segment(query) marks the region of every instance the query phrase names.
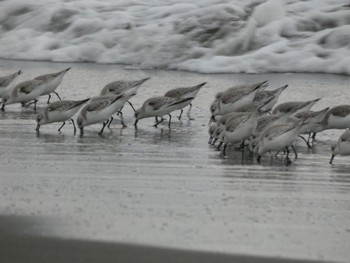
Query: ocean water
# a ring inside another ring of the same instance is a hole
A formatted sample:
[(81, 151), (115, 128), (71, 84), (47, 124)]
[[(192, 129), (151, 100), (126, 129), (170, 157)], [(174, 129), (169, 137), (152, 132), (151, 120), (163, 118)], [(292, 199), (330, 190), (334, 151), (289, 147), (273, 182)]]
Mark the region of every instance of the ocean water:
[(157, 69), (175, 69), (206, 73), (236, 73), (240, 72), (251, 73), (274, 72), (312, 72), (350, 74), (350, 6), (348, 0), (311, 0), (307, 1), (293, 0), (244, 1), (236, 0), (121, 0), (117, 1), (109, 0), (6, 0), (0, 2), (0, 58), (34, 60), (44, 60), (66, 62), (122, 63), (138, 68)]

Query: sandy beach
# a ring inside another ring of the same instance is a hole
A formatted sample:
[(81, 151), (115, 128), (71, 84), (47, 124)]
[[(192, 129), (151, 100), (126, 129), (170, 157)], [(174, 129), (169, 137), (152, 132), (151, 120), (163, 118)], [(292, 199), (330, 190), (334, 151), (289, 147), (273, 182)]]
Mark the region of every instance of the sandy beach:
[[(82, 99), (96, 96), (106, 83), (120, 79), (133, 80), (150, 77), (131, 101), (137, 109), (149, 97), (162, 95), (169, 89), (207, 82), (193, 102), (191, 122), (185, 114), (180, 122), (174, 117), (170, 130), (166, 124), (153, 127), (154, 118), (139, 120), (137, 132), (133, 127), (134, 118), (132, 108), (125, 105), (124, 116), (127, 126), (124, 130), (117, 119), (101, 137), (97, 134), (102, 125), (87, 126), (83, 139), (73, 133), (72, 125), (68, 124), (58, 133), (59, 123), (42, 126), (38, 135), (35, 131), (35, 115), (31, 106), (9, 105), (0, 115), (0, 196), (0, 262), (234, 262), (301, 262), (305, 261), (326, 262), (348, 262), (350, 255), (350, 166), (349, 157), (336, 157), (332, 166), (328, 163), (331, 156), (331, 144), (337, 140), (342, 131), (332, 130), (320, 133), (314, 146), (309, 150), (300, 139), (296, 145), (300, 157), (289, 166), (266, 154), (260, 164), (248, 158), (243, 161), (239, 152), (229, 148), (228, 158), (223, 159), (218, 151), (208, 145), (209, 106), (217, 92), (238, 84), (268, 80), (270, 90), (286, 84), (290, 84), (278, 102), (293, 100), (301, 101), (322, 98), (312, 109), (317, 110), (341, 104), (350, 104), (349, 86), (350, 76), (326, 74), (203, 74), (164, 70), (142, 70), (120, 65), (107, 65), (88, 63), (60, 63), (0, 60), (0, 75), (20, 70), (24, 72), (19, 81), (27, 80), (36, 76), (72, 67), (57, 90), (62, 99)], [(38, 110), (46, 106), (47, 97), (41, 97)]]

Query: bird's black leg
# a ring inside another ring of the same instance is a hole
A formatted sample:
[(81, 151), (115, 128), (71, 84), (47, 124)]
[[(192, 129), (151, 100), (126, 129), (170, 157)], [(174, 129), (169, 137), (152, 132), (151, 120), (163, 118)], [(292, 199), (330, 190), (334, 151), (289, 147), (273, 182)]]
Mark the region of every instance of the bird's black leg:
[(63, 122), (63, 123), (59, 129), (58, 128), (59, 133), (65, 124), (65, 122)]
[(310, 145), (310, 141), (312, 133), (310, 132), (309, 132), (307, 141)]
[(290, 152), (288, 147), (285, 148), (286, 154), (286, 160), (288, 158), (289, 160), (289, 154)]
[(118, 115), (122, 114), (122, 110), (124, 106), (122, 106), (119, 110), (117, 114)]
[(286, 152), (286, 156), (285, 161), (287, 166), (291, 164), (291, 159), (290, 161), (289, 154), (290, 152), (288, 147), (285, 148)]
[(162, 116), (160, 121), (159, 122), (157, 117), (156, 116), (156, 121), (157, 121), (155, 125), (154, 123), (154, 127), (157, 127), (159, 123), (160, 125), (161, 121), (162, 123), (164, 119), (163, 118)]
[(102, 128), (98, 134), (101, 135), (102, 135), (103, 132), (105, 127), (106, 127), (106, 126), (108, 122), (108, 120), (104, 122), (103, 121), (103, 125)]
[(243, 140), (240, 146), (242, 153), (242, 161), (244, 161), (244, 151), (245, 147), (244, 140)]
[(297, 136), (300, 137), (306, 144), (308, 148), (311, 148), (311, 145), (309, 144), (309, 140), (306, 140), (303, 136), (299, 135)]
[(170, 130), (171, 124), (171, 116), (172, 118), (171, 114), (167, 114), (169, 115), (169, 121), (168, 126)]
[(217, 148), (215, 149), (220, 150), (221, 147), (223, 143), (223, 141), (220, 141), (220, 142), (217, 147)]
[(110, 128), (110, 126), (114, 119), (112, 115), (110, 118), (111, 119), (107, 121), (108, 123), (107, 128), (111, 129)]
[(76, 127), (73, 119), (70, 119), (72, 122), (74, 129), (74, 136), (76, 133)]
[(316, 140), (316, 134), (318, 133), (314, 132), (312, 136), (312, 142), (315, 142)]
[(226, 156), (226, 152), (227, 144), (224, 144), (222, 152), (224, 158)]
[(51, 97), (51, 95), (49, 93), (48, 96), (47, 104), (49, 104)]
[(61, 99), (58, 93), (54, 91), (53, 93), (57, 96), (60, 101)]
[(190, 112), (191, 114), (192, 103), (190, 103), (189, 106), (189, 108), (187, 112), (187, 116), (189, 120), (193, 120), (195, 119), (191, 117)]
[(36, 109), (37, 101), (35, 98), (34, 103), (34, 111), (36, 114)]
[(136, 111), (134, 107), (131, 102), (127, 101), (129, 105), (130, 105), (134, 112)]
[(261, 161), (261, 157), (262, 156), (258, 155), (257, 160), (257, 161), (260, 165)]
[(180, 110), (180, 115), (178, 116), (178, 120), (181, 120), (182, 112), (183, 114), (183, 109)]
[(298, 156), (295, 148), (292, 144), (291, 147), (295, 155), (295, 160), (296, 158), (297, 160)]

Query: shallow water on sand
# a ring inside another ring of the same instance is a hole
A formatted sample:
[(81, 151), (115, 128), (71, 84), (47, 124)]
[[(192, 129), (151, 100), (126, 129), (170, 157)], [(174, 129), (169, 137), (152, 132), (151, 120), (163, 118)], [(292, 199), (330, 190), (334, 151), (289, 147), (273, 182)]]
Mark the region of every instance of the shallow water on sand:
[[(208, 145), (207, 125), (209, 118), (209, 104), (216, 92), (236, 84), (247, 82), (251, 83), (268, 79), (272, 89), (287, 83), (291, 86), (281, 96), (280, 101), (322, 98), (315, 106), (316, 110), (329, 106), (349, 103), (348, 85), (350, 77), (318, 74), (204, 75), (184, 72), (128, 70), (120, 66), (88, 64), (60, 64), (40, 62), (1, 61), (1, 73), (22, 69), (24, 73), (21, 80), (73, 66), (57, 90), (63, 99), (80, 99), (96, 95), (105, 83), (118, 79), (138, 79), (148, 76), (152, 78), (140, 88), (138, 95), (131, 100), (137, 109), (147, 97), (164, 94), (170, 88), (207, 82), (193, 103), (192, 115), (196, 120), (188, 121), (185, 114), (181, 123), (174, 116), (170, 131), (165, 123), (157, 128), (152, 127), (154, 119), (139, 120), (137, 132), (132, 125), (134, 121), (131, 108), (126, 105), (124, 115), (128, 128), (122, 129), (117, 119), (102, 137), (97, 134), (101, 126), (97, 125), (87, 127), (83, 138), (73, 134), (72, 124), (68, 124), (58, 134), (59, 123), (41, 127), (40, 134), (36, 134), (33, 110), (30, 106), (22, 109), (19, 105), (7, 105), (5, 113), (0, 113), (0, 166), (0, 215), (27, 216), (41, 220), (37, 224), (32, 223), (25, 232), (43, 235), (146, 244), (161, 246), (261, 255), (330, 260), (346, 262), (350, 257), (348, 246), (350, 239), (350, 166), (348, 157), (336, 157), (333, 165), (328, 164), (330, 157), (330, 145), (337, 140), (341, 131), (328, 131), (318, 135), (317, 142), (311, 150), (307, 149), (301, 140), (296, 144), (300, 157), (289, 166), (285, 166), (283, 162), (265, 155), (261, 165), (246, 157), (242, 162), (241, 153), (231, 149), (227, 159), (221, 158), (220, 153)], [(39, 101), (39, 108), (45, 107), (46, 97)]]

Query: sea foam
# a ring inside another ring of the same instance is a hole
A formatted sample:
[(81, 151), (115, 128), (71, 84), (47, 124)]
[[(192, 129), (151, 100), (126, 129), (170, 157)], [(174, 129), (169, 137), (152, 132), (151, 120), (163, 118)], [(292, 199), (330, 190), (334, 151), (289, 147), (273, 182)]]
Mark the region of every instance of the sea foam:
[(248, 1), (232, 0), (183, 1), (179, 0), (129, 0), (119, 1), (77, 0), (73, 1), (45, 0), (28, 1), (18, 0), (6, 0), (0, 2), (0, 57), (11, 59), (40, 60), (75, 62), (85, 61), (99, 63), (121, 63), (143, 68), (158, 68), (186, 70), (205, 73), (230, 73), (245, 72), (249, 73), (272, 72), (316, 72), (350, 74), (350, 8), (347, 0), (311, 0), (307, 1), (291, 0)]

